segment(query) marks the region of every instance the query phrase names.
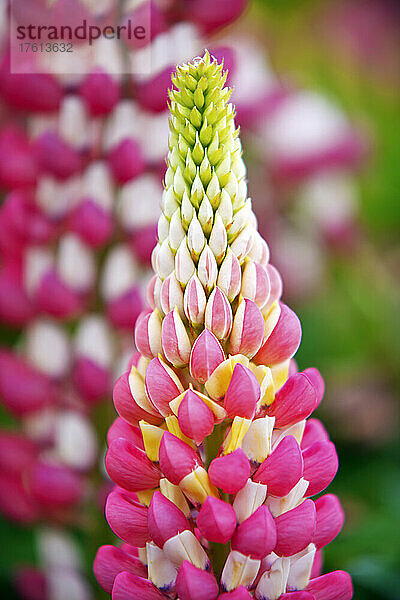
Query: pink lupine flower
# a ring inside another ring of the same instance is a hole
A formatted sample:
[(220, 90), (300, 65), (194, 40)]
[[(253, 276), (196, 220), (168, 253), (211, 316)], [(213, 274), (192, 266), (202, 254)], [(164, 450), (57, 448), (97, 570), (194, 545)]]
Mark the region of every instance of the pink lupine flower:
[[(349, 577), (341, 572), (311, 577), (316, 551), (335, 538), (343, 523), (343, 514), (337, 499), (329, 493), (315, 502), (310, 497), (327, 487), (337, 471), (337, 455), (320, 422), (308, 419), (324, 395), (324, 383), (316, 368), (299, 372), (292, 359), (300, 343), (301, 327), (296, 314), (279, 301), (283, 287), (277, 270), (268, 265), (269, 251), (257, 232), (246, 189), (245, 172), (233, 119), (234, 114), (221, 65), (208, 54), (176, 69), (171, 92), (170, 148), (159, 226), (159, 241), (152, 255), (156, 276), (147, 290), (152, 308), (137, 321), (136, 339), (142, 358), (115, 386), (114, 399), (120, 416), (131, 424), (124, 429), (119, 421), (112, 427), (106, 465), (109, 475), (120, 488), (110, 493), (106, 513), (112, 528), (122, 540), (138, 545), (138, 556), (148, 571), (141, 576), (126, 558), (105, 560), (111, 549), (101, 549), (94, 565), (99, 582), (119, 600), (141, 597), (150, 600), (179, 596), (182, 600), (212, 600), (218, 598), (273, 600), (351, 599), (352, 589)], [(225, 233), (212, 238), (213, 223), (221, 223)], [(145, 410), (152, 418), (141, 417)]]

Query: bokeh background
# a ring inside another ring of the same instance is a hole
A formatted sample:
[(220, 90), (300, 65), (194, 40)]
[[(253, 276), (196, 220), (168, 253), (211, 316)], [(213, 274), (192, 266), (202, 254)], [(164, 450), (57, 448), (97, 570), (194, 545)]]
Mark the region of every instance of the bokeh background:
[[(313, 364), (323, 372), (328, 389), (319, 412), (337, 446), (341, 468), (329, 490), (339, 495), (347, 515), (343, 532), (325, 551), (326, 570), (345, 569), (352, 574), (357, 600), (380, 600), (400, 598), (400, 490), (399, 461), (400, 317), (400, 96), (400, 9), (396, 0), (252, 0), (238, 21), (221, 29), (206, 26), (207, 18), (198, 16), (192, 21), (203, 30), (198, 47), (224, 48), (226, 64), (232, 64), (233, 101), (237, 100), (250, 188), (262, 232), (271, 243), (271, 259), (283, 272), (286, 300), (300, 315), (304, 337), (296, 359), (302, 369)], [(137, 194), (136, 210), (144, 193), (157, 197), (157, 187), (149, 185), (148, 177), (160, 182), (166, 132), (162, 108), (152, 105), (139, 83), (132, 94), (140, 106), (134, 133), (139, 148), (129, 150), (142, 165), (137, 173), (116, 173), (107, 145), (87, 160), (107, 162), (113, 176), (112, 219), (118, 223), (118, 231), (98, 245), (91, 243), (99, 274), (113, 246), (128, 248), (134, 258), (135, 281), (122, 286), (129, 298), (124, 320), (137, 316), (152, 237), (155, 213), (131, 215), (120, 196), (131, 182), (143, 182), (136, 188), (128, 188), (125, 195)], [(111, 538), (101, 512), (99, 485), (107, 487), (98, 460), (86, 469), (79, 465), (79, 476), (86, 476), (87, 495), (77, 510), (80, 517), (41, 513), (26, 524), (0, 516), (0, 597), (17, 598), (15, 579), (22, 565), (43, 569), (37, 547), (37, 533), (48, 521), (68, 531), (81, 553), (80, 569), (95, 599), (103, 597), (91, 577), (91, 565), (97, 545)], [(94, 429), (100, 454), (113, 413), (107, 382), (93, 401), (93, 391), (81, 390), (76, 355), (71, 364), (75, 384), (74, 399), (65, 399), (65, 381), (61, 386), (63, 398), (57, 410), (76, 410)], [(114, 357), (106, 365), (112, 379), (116, 364), (133, 346), (130, 324), (116, 322), (109, 304), (120, 299), (99, 293), (80, 312), (107, 313), (114, 346)], [(23, 352), (31, 318), (13, 327), (2, 314), (1, 346)], [(27, 112), (15, 111), (7, 98), (1, 100), (1, 127), (16, 126), (26, 128)], [(2, 407), (1, 427), (20, 431), (23, 419)], [(73, 313), (57, 317), (71, 340), (76, 334), (79, 318)], [(337, 140), (335, 127), (347, 131), (340, 149), (323, 149)], [(2, 203), (6, 202), (12, 186), (5, 176), (1, 182)], [(182, 34), (180, 50), (184, 56), (191, 36)], [(308, 163), (303, 160), (311, 143), (317, 155)], [(65, 235), (65, 214), (56, 214), (57, 227), (62, 224)], [(51, 174), (55, 181), (66, 181), (70, 175)], [(3, 239), (2, 269), (5, 263), (3, 219), (0, 235)], [(303, 94), (309, 94), (315, 101), (302, 103)], [(52, 314), (48, 307), (40, 308), (40, 316)], [(97, 119), (110, 119), (106, 108)], [(253, 97), (259, 96), (257, 106), (248, 106)], [(77, 231), (68, 219), (67, 233)], [(154, 143), (146, 148), (150, 131)], [(81, 154), (79, 135), (75, 150)], [(194, 13), (196, 1), (187, 3)], [(14, 150), (11, 144), (1, 158)], [(52, 166), (43, 166), (47, 177)]]

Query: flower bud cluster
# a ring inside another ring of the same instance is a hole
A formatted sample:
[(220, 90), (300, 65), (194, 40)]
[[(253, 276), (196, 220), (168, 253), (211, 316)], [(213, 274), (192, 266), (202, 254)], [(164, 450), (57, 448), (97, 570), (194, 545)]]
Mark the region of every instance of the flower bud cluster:
[(151, 308), (137, 320), (135, 337), (139, 355), (114, 387), (114, 403), (119, 415), (109, 434), (106, 468), (116, 486), (107, 499), (106, 517), (114, 533), (123, 541), (121, 547), (103, 546), (98, 552), (94, 565), (95, 575), (104, 589), (119, 600), (177, 598), (181, 600), (213, 600), (220, 598), (271, 600), (349, 600), (353, 596), (350, 576), (342, 571), (320, 575), (321, 549), (340, 532), (344, 516), (338, 499), (329, 493), (313, 501), (334, 479), (338, 465), (335, 448), (322, 424), (311, 416), (324, 396), (324, 383), (318, 371), (312, 368), (299, 372), (292, 358), (300, 344), (301, 328), (297, 316), (281, 301), (282, 285), (278, 271), (270, 265), (267, 245), (258, 233), (247, 191), (241, 149), (222, 66), (206, 52), (204, 56), (177, 68), (170, 94), (171, 110), (168, 165), (158, 231), (159, 241), (153, 254), (154, 277), (147, 292)]

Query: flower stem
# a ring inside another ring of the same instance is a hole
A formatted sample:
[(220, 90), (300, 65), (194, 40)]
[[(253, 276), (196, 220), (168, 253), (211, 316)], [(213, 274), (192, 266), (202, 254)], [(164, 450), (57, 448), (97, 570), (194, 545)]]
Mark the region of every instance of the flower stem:
[[(219, 449), (224, 441), (226, 430), (226, 423), (222, 423), (215, 426), (213, 433), (205, 439), (206, 463), (207, 469), (213, 459), (217, 456)], [(230, 551), (230, 545), (213, 542), (209, 542), (209, 548), (211, 556), (213, 570), (215, 575), (219, 580), (228, 555)], [(222, 494), (222, 499), (229, 502), (229, 494)]]

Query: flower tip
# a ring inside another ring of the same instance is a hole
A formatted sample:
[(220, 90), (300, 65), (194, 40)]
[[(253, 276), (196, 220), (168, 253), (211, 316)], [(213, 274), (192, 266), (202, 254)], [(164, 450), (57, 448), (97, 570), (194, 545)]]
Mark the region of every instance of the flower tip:
[(160, 492), (156, 491), (153, 496), (148, 511), (148, 528), (151, 539), (162, 549), (166, 541), (181, 532), (189, 529), (189, 523), (181, 510)]
[(225, 355), (221, 345), (216, 337), (212, 332), (205, 328), (203, 332), (199, 335), (194, 344), (191, 352), (189, 368), (191, 375), (201, 383), (205, 383), (220, 363), (225, 359)]
[(236, 515), (232, 506), (226, 502), (212, 496), (208, 496), (200, 509), (197, 519), (197, 525), (200, 531), (201, 535), (209, 541), (224, 544), (228, 543), (234, 533), (236, 526)]
[(276, 545), (277, 539), (277, 533), (274, 520), (269, 510), (266, 506), (260, 506), (254, 513), (239, 525), (232, 539), (232, 549), (240, 552), (245, 555), (255, 559), (261, 560), (273, 551)]
[(183, 478), (192, 472), (201, 461), (195, 451), (187, 444), (171, 433), (166, 431), (163, 435), (160, 445), (159, 454), (159, 458), (160, 466), (165, 477), (173, 484), (179, 485)]
[(211, 434), (214, 428), (214, 414), (197, 393), (189, 389), (184, 396), (178, 408), (178, 417), (179, 425), (183, 433), (189, 438), (194, 440), (197, 445), (201, 443), (205, 437)]
[(244, 487), (250, 475), (250, 464), (247, 457), (240, 447), (231, 453), (214, 459), (211, 463), (209, 469), (209, 473), (210, 481), (225, 492), (231, 494), (235, 494)]

